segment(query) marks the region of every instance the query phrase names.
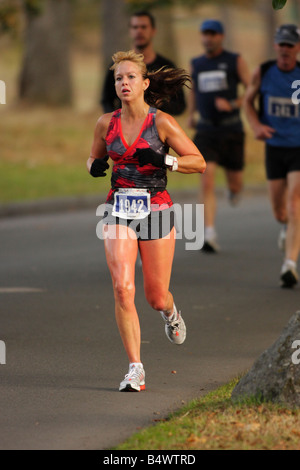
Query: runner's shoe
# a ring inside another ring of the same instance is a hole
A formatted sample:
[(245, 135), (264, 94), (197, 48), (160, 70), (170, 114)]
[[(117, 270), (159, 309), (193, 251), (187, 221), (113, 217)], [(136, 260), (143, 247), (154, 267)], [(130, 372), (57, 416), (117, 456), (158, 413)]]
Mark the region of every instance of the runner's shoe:
[(129, 372), (125, 376), (124, 380), (120, 383), (119, 391), (124, 392), (139, 392), (143, 390), (145, 390), (145, 372), (143, 367), (141, 364), (140, 366), (132, 364), (129, 368)]
[(241, 199), (241, 194), (240, 192), (236, 193), (229, 190), (227, 190), (227, 198), (229, 202), (232, 207), (236, 207), (240, 203)]
[(181, 312), (176, 313), (177, 317), (175, 320), (171, 321), (167, 320), (163, 313), (161, 311), (161, 315), (165, 322), (165, 331), (166, 335), (168, 338), (172, 343), (180, 345), (181, 344), (185, 341), (186, 337), (186, 327), (183, 319), (181, 316)]
[(298, 282), (298, 274), (295, 268), (287, 263), (284, 263), (281, 272), (280, 280), (281, 278), (281, 287), (286, 288), (291, 288), (295, 286)]
[(220, 251), (220, 247), (217, 242), (217, 234), (215, 229), (216, 228), (208, 226), (210, 227), (205, 227), (204, 234), (204, 244), (202, 248), (203, 251), (209, 253), (217, 253)]
[(220, 247), (217, 242), (216, 239), (217, 238), (212, 238), (204, 240), (204, 244), (202, 248), (203, 251), (207, 253), (217, 253), (220, 251)]
[(286, 230), (288, 229), (284, 225), (280, 231), (278, 238), (278, 246), (279, 250), (283, 252), (285, 251), (286, 237)]

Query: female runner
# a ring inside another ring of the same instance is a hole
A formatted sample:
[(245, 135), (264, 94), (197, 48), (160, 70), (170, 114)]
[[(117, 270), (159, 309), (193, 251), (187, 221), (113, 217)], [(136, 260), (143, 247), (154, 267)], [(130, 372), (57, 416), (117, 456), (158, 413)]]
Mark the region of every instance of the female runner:
[[(114, 162), (111, 179), (112, 187), (107, 198), (107, 209), (103, 221), (105, 253), (112, 280), (115, 300), (115, 314), (118, 327), (129, 361), (129, 371), (119, 386), (119, 391), (140, 391), (145, 389), (145, 373), (140, 354), (141, 335), (139, 320), (135, 304), (135, 266), (139, 250), (142, 263), (145, 296), (152, 308), (160, 312), (165, 324), (165, 331), (168, 338), (173, 344), (182, 344), (186, 336), (186, 327), (180, 312), (176, 308), (173, 297), (169, 288), (175, 245), (175, 225), (171, 198), (166, 190), (167, 170), (183, 173), (204, 173), (206, 166), (205, 160), (197, 148), (177, 123), (173, 117), (157, 109), (162, 101), (174, 95), (190, 78), (183, 69), (161, 69), (155, 72), (147, 72), (142, 54), (130, 51), (113, 54), (114, 70), (116, 92), (122, 103), (121, 109), (101, 116), (96, 125), (90, 157), (87, 162), (88, 170), (93, 177), (106, 176), (108, 155)], [(167, 153), (170, 147), (180, 158), (172, 157)]]

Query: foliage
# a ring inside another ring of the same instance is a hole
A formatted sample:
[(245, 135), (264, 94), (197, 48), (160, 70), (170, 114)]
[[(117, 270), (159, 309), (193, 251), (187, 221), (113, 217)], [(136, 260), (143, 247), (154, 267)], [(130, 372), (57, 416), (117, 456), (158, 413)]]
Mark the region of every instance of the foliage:
[(282, 9), (285, 5), (287, 1), (288, 0), (272, 0), (272, 5), (275, 10), (277, 10)]
[(24, 3), (24, 7), (26, 11), (32, 15), (37, 15), (41, 13), (43, 9), (44, 5), (44, 0), (25, 0)]
[(16, 0), (0, 0), (0, 32), (16, 31), (18, 28), (19, 20), (20, 2)]
[[(16, 32), (19, 28), (21, 12), (26, 11), (32, 15), (37, 15), (41, 13), (44, 6), (45, 0), (0, 0), (0, 32)], [(187, 7), (196, 7), (200, 2), (200, 0), (124, 0), (128, 7), (129, 11), (135, 11), (139, 9), (143, 9), (150, 10), (155, 8), (168, 7), (180, 3)], [(272, 1), (272, 5), (275, 11), (281, 9), (286, 5), (287, 0), (268, 0)], [(216, 3), (221, 0), (215, 0)], [(102, 0), (95, 0), (99, 2)]]
[[(206, 0), (125, 0), (128, 6), (129, 11), (133, 11), (141, 9), (150, 10), (159, 7), (169, 7), (176, 4), (182, 4), (183, 6), (192, 8), (202, 3)], [(269, 0), (272, 4), (274, 10), (278, 10), (283, 8), (288, 0)], [(241, 3), (239, 0), (235, 2), (235, 0), (229, 0), (233, 3), (237, 3), (241, 7)], [(224, 0), (214, 0), (214, 3), (224, 3)], [(252, 1), (249, 1), (249, 5), (253, 3)]]
[(0, 32), (12, 32), (14, 33), (18, 31), (20, 27), (20, 22), (22, 13), (26, 12), (32, 15), (38, 15), (42, 12), (44, 5), (44, 0), (0, 0)]

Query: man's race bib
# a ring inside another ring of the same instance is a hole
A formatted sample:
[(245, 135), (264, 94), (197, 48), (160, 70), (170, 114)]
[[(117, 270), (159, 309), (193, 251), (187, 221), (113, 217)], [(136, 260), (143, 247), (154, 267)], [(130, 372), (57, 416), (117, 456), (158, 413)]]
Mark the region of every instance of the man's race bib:
[(200, 72), (198, 75), (198, 91), (205, 93), (212, 92), (216, 92), (228, 89), (227, 74), (224, 70), (217, 70), (213, 71)]
[(150, 214), (150, 193), (146, 189), (134, 188), (119, 188), (114, 194), (114, 203), (112, 211), (112, 215), (124, 219), (142, 219), (146, 217)]
[(290, 98), (285, 98), (269, 96), (268, 99), (268, 113), (270, 116), (274, 116), (282, 118), (299, 118), (299, 104), (295, 105)]

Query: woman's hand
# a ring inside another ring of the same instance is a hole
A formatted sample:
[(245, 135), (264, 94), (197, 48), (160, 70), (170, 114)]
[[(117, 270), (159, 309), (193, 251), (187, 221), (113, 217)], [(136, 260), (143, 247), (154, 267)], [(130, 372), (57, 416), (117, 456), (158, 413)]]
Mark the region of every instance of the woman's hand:
[(164, 162), (164, 156), (156, 152), (150, 148), (146, 148), (144, 149), (138, 149), (133, 156), (137, 158), (138, 158), (140, 167), (145, 165), (150, 164), (159, 168), (162, 168), (166, 166)]
[(103, 158), (96, 158), (93, 162), (90, 169), (90, 174), (94, 177), (102, 177), (106, 176), (105, 169), (106, 171), (109, 167), (109, 165), (107, 162), (109, 155), (107, 155)]

